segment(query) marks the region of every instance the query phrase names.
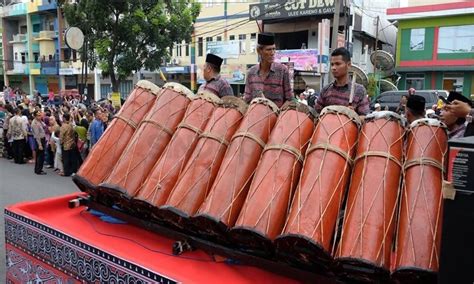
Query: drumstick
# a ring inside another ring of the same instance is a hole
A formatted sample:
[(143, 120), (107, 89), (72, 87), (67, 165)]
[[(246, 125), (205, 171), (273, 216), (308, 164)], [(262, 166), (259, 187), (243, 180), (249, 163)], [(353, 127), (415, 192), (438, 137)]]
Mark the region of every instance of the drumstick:
[(353, 73), (352, 78), (351, 89), (349, 99), (349, 106), (351, 106), (353, 101), (354, 95), (354, 89), (356, 81), (356, 74)]

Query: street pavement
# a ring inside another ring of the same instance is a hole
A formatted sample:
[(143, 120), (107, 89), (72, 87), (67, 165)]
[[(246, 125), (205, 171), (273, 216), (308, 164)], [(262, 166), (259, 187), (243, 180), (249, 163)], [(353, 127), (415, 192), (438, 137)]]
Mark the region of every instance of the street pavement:
[(43, 199), (49, 197), (62, 195), (78, 191), (70, 177), (63, 177), (58, 175), (51, 169), (45, 169), (48, 175), (38, 175), (34, 174), (34, 164), (29, 164), (19, 165), (15, 164), (11, 161), (4, 158), (0, 158), (0, 206), (1, 210), (0, 217), (0, 283), (3, 283), (5, 278), (5, 247), (4, 224), (4, 208), (9, 205), (24, 201), (30, 201)]

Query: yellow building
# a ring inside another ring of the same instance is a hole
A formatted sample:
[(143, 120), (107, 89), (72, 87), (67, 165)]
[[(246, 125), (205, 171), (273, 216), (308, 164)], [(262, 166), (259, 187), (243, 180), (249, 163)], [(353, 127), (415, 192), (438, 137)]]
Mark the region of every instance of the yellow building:
[[(183, 43), (175, 45), (172, 52), (172, 58), (167, 67), (162, 68), (167, 76), (187, 85), (191, 85), (191, 73), (195, 73), (198, 85), (203, 82), (201, 68), (205, 62), (206, 54), (210, 52), (214, 53), (226, 59), (221, 68), (221, 75), (229, 81), (234, 89), (234, 93), (243, 93), (247, 68), (257, 63), (257, 55), (256, 51), (257, 37), (259, 29), (256, 21), (249, 20), (249, 3), (245, 0), (235, 0), (229, 1), (221, 0), (215, 1), (203, 0), (201, 4), (201, 11), (194, 28), (193, 39), (193, 43)], [(196, 89), (197, 85), (192, 87)]]

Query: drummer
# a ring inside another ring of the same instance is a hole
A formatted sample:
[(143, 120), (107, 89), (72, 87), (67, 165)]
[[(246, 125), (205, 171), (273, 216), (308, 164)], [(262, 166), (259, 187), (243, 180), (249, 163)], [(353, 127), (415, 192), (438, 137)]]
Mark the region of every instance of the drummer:
[(206, 57), (206, 62), (203, 69), (203, 76), (206, 82), (201, 85), (198, 90), (198, 93), (206, 90), (211, 92), (220, 97), (227, 96), (233, 96), (234, 94), (232, 88), (226, 80), (220, 76), (220, 70), (223, 59), (216, 55), (209, 53)]
[(248, 71), (246, 81), (244, 96), (244, 100), (248, 103), (256, 97), (264, 97), (274, 102), (279, 108), (287, 101), (294, 99), (294, 96), (291, 88), (289, 72), (287, 67), (280, 63), (274, 62), (276, 48), (273, 34), (265, 33), (260, 33), (258, 36), (258, 41), (257, 52), (260, 59), (260, 63), (251, 67)]
[(353, 99), (350, 104), (350, 99), (351, 87), (352, 83), (349, 77), (349, 69), (351, 65), (351, 56), (349, 51), (345, 47), (341, 47), (334, 50), (331, 54), (331, 71), (335, 79), (335, 80), (323, 88), (315, 106), (316, 111), (319, 112), (325, 107), (332, 105), (337, 105), (348, 106), (357, 112), (361, 116), (367, 115), (370, 111), (368, 98), (366, 90), (363, 85), (356, 83), (354, 85)]
[(418, 119), (425, 118), (425, 105), (426, 101), (424, 97), (417, 95), (410, 95), (407, 100), (406, 107), (406, 118), (408, 122), (408, 123), (412, 123), (414, 121)]

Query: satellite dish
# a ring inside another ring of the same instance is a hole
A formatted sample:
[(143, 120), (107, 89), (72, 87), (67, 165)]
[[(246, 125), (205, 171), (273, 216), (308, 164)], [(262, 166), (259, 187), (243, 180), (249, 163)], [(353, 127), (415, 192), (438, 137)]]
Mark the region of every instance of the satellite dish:
[(348, 72), (356, 75), (356, 82), (363, 85), (365, 87), (369, 86), (368, 85), (368, 77), (366, 73), (359, 67), (356, 65), (351, 65)]
[(373, 65), (378, 69), (384, 72), (389, 72), (394, 69), (395, 63), (392, 55), (389, 53), (385, 51), (381, 50), (378, 50), (373, 52), (370, 56), (370, 59)]
[(76, 50), (80, 49), (83, 45), (84, 41), (84, 35), (82, 31), (79, 28), (75, 27), (69, 27), (65, 32), (65, 42), (68, 47), (72, 49)]
[(380, 88), (380, 92), (393, 91), (398, 91), (398, 88), (391, 82), (387, 80), (382, 79), (378, 81), (378, 83)]

